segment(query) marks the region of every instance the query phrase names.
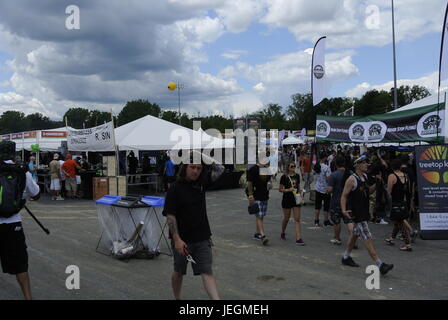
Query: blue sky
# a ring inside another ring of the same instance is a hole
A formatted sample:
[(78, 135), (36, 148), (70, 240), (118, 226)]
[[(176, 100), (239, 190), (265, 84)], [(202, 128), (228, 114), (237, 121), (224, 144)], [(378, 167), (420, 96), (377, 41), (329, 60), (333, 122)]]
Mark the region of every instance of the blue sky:
[[(193, 0), (133, 1), (126, 4), (119, 0), (110, 0), (106, 5), (86, 0), (75, 1), (80, 10), (80, 30), (67, 30), (65, 8), (71, 1), (46, 1), (18, 0), (0, 2), (0, 85), (0, 112), (14, 108), (26, 113), (39, 112), (51, 118), (60, 118), (67, 109), (74, 106), (118, 111), (131, 99), (147, 98), (166, 109), (177, 107), (177, 95), (167, 90), (166, 85), (169, 81), (186, 83), (182, 94), (182, 111), (191, 114), (232, 114), (237, 116), (258, 110), (269, 103), (290, 104), (291, 94), (310, 92), (311, 49), (319, 37), (327, 35), (326, 65), (328, 78), (332, 85), (328, 93), (328, 97), (343, 96), (360, 97), (370, 89), (389, 90), (393, 80), (392, 55), (391, 13), (389, 0), (246, 0)], [(446, 0), (396, 0), (397, 74), (399, 85), (422, 85), (434, 92), (436, 88), (441, 32)], [(372, 17), (378, 18), (372, 28)], [(5, 85), (13, 76), (15, 81)]]

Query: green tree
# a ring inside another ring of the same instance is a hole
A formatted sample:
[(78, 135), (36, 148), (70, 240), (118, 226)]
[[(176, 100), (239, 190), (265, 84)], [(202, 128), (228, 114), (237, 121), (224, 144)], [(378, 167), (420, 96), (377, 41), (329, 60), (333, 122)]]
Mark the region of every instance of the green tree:
[[(400, 86), (397, 90), (397, 99), (398, 107), (401, 107), (409, 104), (429, 96), (430, 94), (429, 90), (426, 88), (422, 86), (415, 85), (411, 87), (408, 85), (404, 86)], [(394, 96), (394, 90), (392, 87), (390, 90), (390, 95), (393, 102)]]
[(111, 116), (110, 112), (105, 112), (97, 110), (91, 110), (88, 118), (86, 122), (86, 128), (89, 127), (94, 127), (111, 121)]
[(389, 92), (384, 91), (370, 90), (365, 93), (360, 99), (355, 102), (355, 116), (365, 116), (385, 113), (391, 109), (392, 99)]
[(177, 124), (179, 123), (179, 121), (178, 112), (176, 111), (167, 110), (161, 112), (161, 119)]
[(37, 130), (48, 129), (52, 127), (51, 120), (47, 117), (46, 117), (39, 113), (32, 113), (34, 114), (30, 114), (25, 117), (25, 121), (27, 126), (27, 130)]
[(64, 122), (67, 117), (67, 125), (76, 129), (80, 129), (85, 127), (89, 127), (87, 125), (90, 115), (90, 110), (83, 108), (70, 108), (63, 116)]
[(28, 127), (27, 126), (27, 122), (25, 121), (25, 117), (24, 113), (17, 111), (11, 110), (3, 113), (0, 118), (0, 133), (3, 134), (14, 133), (18, 132), (27, 131)]
[(150, 115), (155, 117), (159, 117), (161, 113), (160, 107), (156, 104), (151, 103), (147, 100), (138, 99), (138, 100), (128, 101), (125, 106), (121, 111), (118, 116), (118, 125), (120, 126), (128, 123), (145, 116)]

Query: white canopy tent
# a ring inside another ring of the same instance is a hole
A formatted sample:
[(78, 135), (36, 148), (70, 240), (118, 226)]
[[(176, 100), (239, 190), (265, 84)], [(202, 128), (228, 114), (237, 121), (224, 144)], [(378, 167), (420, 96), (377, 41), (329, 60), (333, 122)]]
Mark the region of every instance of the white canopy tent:
[(216, 138), (206, 134), (203, 130), (195, 131), (167, 121), (148, 115), (119, 127), (115, 129), (116, 144), (120, 150), (161, 150), (200, 149), (234, 148), (234, 141), (229, 139)]
[(61, 145), (61, 141), (67, 141), (67, 131), (65, 126), (60, 128), (51, 129), (45, 130), (39, 130), (27, 132), (18, 133), (14, 134), (10, 134), (10, 139), (16, 143), (16, 151), (25, 150), (31, 151), (31, 145), (38, 144), (40, 151), (47, 152), (56, 152)]
[(282, 145), (290, 145), (303, 144), (306, 142), (303, 139), (295, 137), (296, 136), (289, 136), (289, 137), (283, 140), (282, 141)]

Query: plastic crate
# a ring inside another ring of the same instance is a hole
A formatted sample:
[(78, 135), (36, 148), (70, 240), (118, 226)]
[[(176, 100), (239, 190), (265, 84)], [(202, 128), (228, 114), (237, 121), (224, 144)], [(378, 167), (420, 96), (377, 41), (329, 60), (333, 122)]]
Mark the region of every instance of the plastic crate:
[(109, 205), (111, 205), (120, 200), (121, 200), (121, 196), (118, 196), (106, 195), (101, 198), (97, 200), (96, 199), (96, 204)]
[(162, 207), (164, 206), (165, 198), (161, 197), (158, 197), (146, 196), (141, 198), (141, 202), (154, 207)]

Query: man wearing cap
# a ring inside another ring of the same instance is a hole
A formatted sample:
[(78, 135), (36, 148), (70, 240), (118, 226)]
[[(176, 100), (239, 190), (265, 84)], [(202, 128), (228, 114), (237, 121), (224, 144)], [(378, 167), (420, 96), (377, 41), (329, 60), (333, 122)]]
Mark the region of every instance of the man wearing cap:
[(62, 166), (62, 170), (63, 170), (66, 177), (66, 181), (65, 185), (67, 193), (67, 197), (70, 198), (74, 199), (76, 197), (77, 191), (76, 170), (77, 169), (81, 169), (81, 168), (77, 163), (76, 161), (72, 160), (72, 158), (71, 154), (67, 154), (66, 156), (66, 160)]
[(372, 237), (368, 225), (370, 219), (369, 208), (369, 193), (374, 190), (375, 185), (369, 186), (367, 177), (368, 163), (368, 158), (364, 155), (354, 161), (355, 173), (348, 178), (345, 184), (341, 199), (341, 209), (344, 216), (348, 219), (352, 219), (354, 222), (353, 232), (350, 237), (348, 242), (347, 249), (344, 254), (342, 260), (342, 264), (353, 267), (360, 267), (350, 256), (350, 254), (354, 247), (356, 241), (360, 236), (371, 257), (379, 268), (383, 276), (393, 268), (393, 264), (387, 264), (381, 261), (373, 245)]
[[(26, 243), (22, 225), (22, 221), (20, 213), (16, 213), (9, 217), (0, 217), (0, 259), (3, 272), (8, 274), (15, 275), (18, 282), (22, 290), (25, 299), (30, 300), (32, 299), (28, 269), (28, 256)], [(0, 163), (14, 164), (10, 159), (14, 159), (15, 147), (15, 143), (11, 141), (2, 141), (0, 144)], [(26, 183), (23, 198), (29, 197), (35, 200), (39, 198), (40, 189), (32, 177), (31, 173), (26, 171)]]
[(49, 165), (50, 169), (51, 181), (50, 190), (52, 194), (52, 200), (64, 200), (61, 196), (60, 194), (61, 190), (61, 185), (60, 181), (61, 177), (61, 173), (59, 161), (59, 154), (55, 153), (52, 160)]

